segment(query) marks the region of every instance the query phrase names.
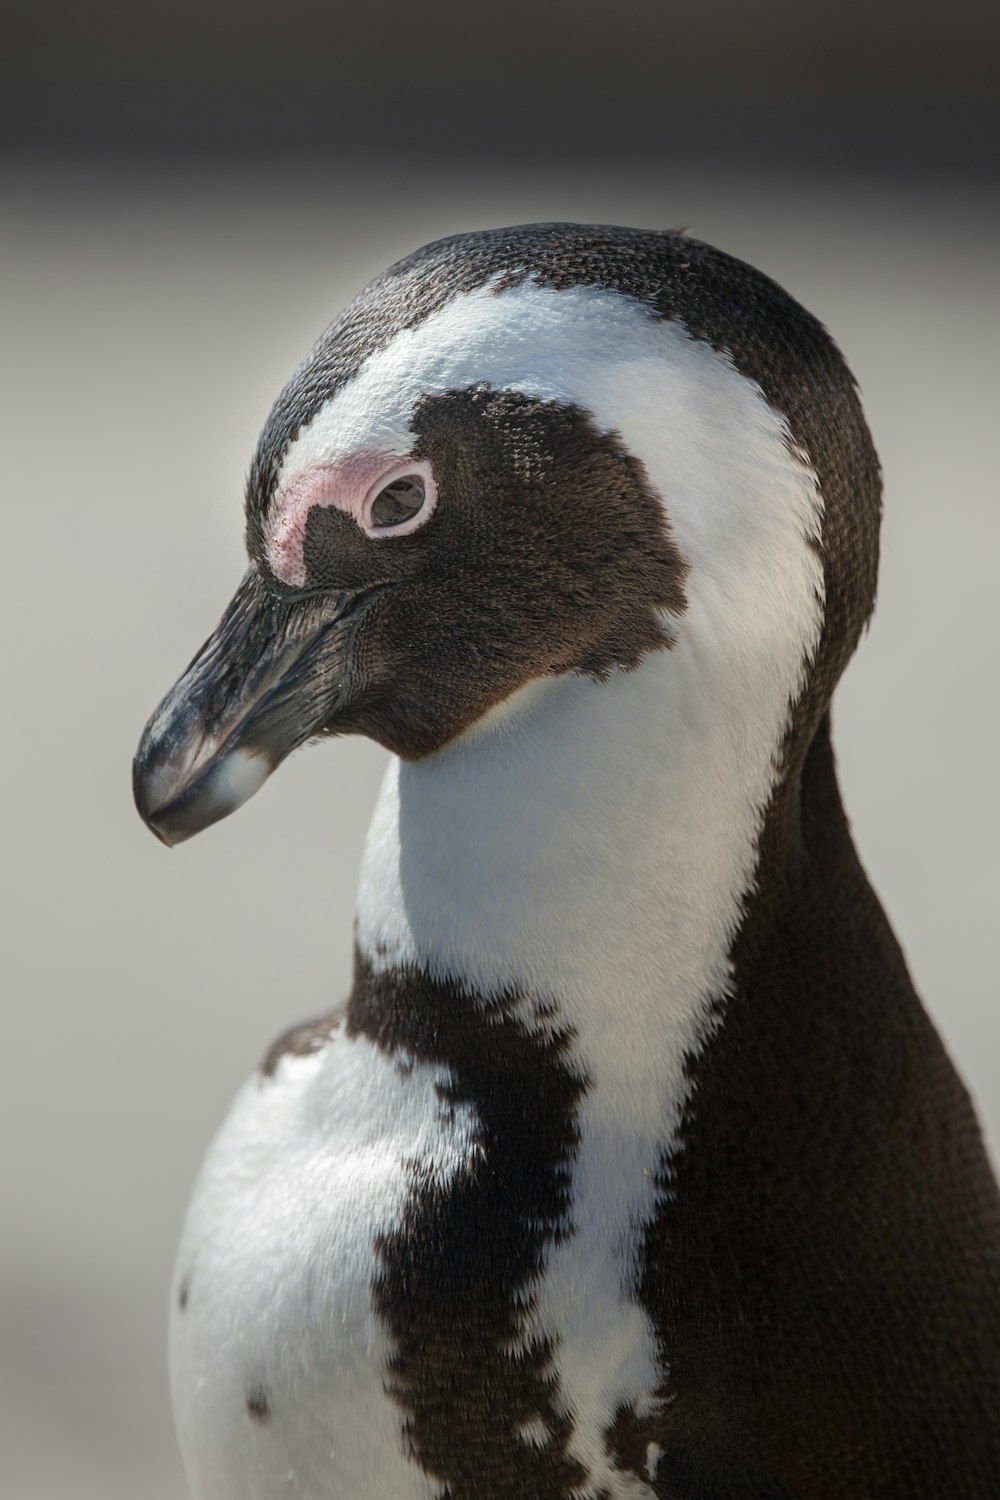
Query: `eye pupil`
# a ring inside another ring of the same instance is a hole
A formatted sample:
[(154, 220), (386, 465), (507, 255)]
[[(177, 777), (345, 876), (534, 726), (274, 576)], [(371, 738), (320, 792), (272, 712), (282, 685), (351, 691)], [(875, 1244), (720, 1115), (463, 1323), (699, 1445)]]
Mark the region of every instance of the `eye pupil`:
[(408, 476), (395, 480), (381, 490), (373, 502), (371, 514), (373, 523), (379, 527), (390, 527), (399, 525), (416, 514), (423, 504), (425, 496), (423, 480), (416, 476)]

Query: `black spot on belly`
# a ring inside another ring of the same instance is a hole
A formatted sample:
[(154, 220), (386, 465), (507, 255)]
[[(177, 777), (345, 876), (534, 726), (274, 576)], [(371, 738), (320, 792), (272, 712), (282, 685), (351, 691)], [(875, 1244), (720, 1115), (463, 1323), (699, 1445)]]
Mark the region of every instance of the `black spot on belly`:
[(182, 1279), (179, 1285), (177, 1302), (179, 1310), (183, 1313), (187, 1308), (189, 1300), (191, 1276), (188, 1272)]
[(253, 1384), (248, 1388), (246, 1398), (246, 1408), (249, 1416), (257, 1425), (265, 1425), (271, 1420), (271, 1410), (269, 1398), (265, 1389), (259, 1384)]
[(573, 1065), (570, 1031), (554, 1023), (541, 1034), (523, 1024), (521, 997), (509, 993), (485, 1003), (453, 983), (434, 981), (417, 972), (374, 972), (359, 958), (348, 1014), (348, 1034), (363, 1034), (390, 1055), (447, 1067), (449, 1081), (439, 1089), (443, 1110), (469, 1111), (476, 1123), (473, 1148), (457, 1173), (441, 1184), (413, 1162), (410, 1195), (400, 1228), (378, 1238), (372, 1300), (393, 1341), (386, 1389), (402, 1410), (405, 1441), (416, 1459), (441, 1485), (448, 1500), (597, 1500), (586, 1469), (572, 1455), (573, 1418), (560, 1401), (556, 1350), (551, 1340), (529, 1332), (533, 1287), (550, 1248), (572, 1232), (572, 1170), (579, 1143), (578, 1106), (589, 1084)]
[(286, 1055), (307, 1056), (319, 1051), (327, 1044), (343, 1020), (343, 1011), (335, 1010), (319, 1018), (298, 1024), (284, 1033), (273, 1043), (260, 1065), (259, 1072), (261, 1079), (269, 1079), (273, 1077), (282, 1058)]

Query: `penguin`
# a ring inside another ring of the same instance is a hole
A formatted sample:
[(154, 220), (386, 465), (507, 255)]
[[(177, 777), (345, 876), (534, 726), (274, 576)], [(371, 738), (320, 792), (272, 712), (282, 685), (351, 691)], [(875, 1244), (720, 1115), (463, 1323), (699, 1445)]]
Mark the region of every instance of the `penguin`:
[(421, 248), (375, 279), (324, 333), (274, 403), (252, 462), (245, 500), (249, 567), (218, 628), (146, 725), (133, 769), (136, 805), (152, 832), (172, 846), (231, 813), (303, 742), (360, 732), (391, 752), (359, 875), (354, 983), (342, 1006), (283, 1035), (239, 1094), (202, 1167), (183, 1231), (172, 1295), (170, 1366), (176, 1425), (193, 1500), (983, 1500), (1000, 1495), (1000, 1201), (971, 1102), (915, 993), (899, 945), (859, 862), (838, 791), (830, 727), (830, 698), (874, 608), (881, 473), (850, 371), (826, 330), (771, 279), (684, 233), (548, 223), (461, 234)]

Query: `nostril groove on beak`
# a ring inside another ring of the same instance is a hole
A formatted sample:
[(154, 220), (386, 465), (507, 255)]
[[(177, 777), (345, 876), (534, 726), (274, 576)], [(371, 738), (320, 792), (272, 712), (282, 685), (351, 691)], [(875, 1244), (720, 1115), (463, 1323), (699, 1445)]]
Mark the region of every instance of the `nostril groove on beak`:
[(355, 593), (327, 594), (307, 601), (275, 602), (251, 569), (215, 632), (147, 724), (133, 766), (133, 789), (137, 810), (148, 827), (165, 843), (172, 845), (227, 815), (253, 794), (282, 759), (325, 725), (349, 689), (351, 640), (364, 608), (393, 585), (380, 585)]

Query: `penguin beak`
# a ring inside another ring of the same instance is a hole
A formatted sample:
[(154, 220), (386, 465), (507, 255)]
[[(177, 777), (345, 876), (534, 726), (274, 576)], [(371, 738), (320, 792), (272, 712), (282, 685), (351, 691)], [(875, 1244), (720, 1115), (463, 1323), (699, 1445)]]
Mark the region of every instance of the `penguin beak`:
[(273, 598), (253, 568), (246, 575), (218, 627), (155, 712), (144, 730), (133, 766), (134, 801), (144, 822), (167, 846), (177, 844), (231, 813), (257, 791), (277, 765), (329, 721), (349, 691), (349, 662), (355, 626), (365, 604), (381, 589), (320, 595), (290, 603)]

